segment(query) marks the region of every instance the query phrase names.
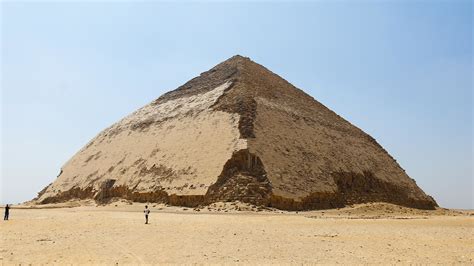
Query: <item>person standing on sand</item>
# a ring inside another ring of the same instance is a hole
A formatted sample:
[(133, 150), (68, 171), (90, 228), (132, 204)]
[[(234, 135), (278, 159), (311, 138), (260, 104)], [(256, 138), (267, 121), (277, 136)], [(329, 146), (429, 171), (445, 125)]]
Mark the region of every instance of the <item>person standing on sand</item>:
[(145, 217), (146, 221), (145, 224), (148, 224), (148, 216), (150, 212), (150, 210), (149, 210), (147, 205), (145, 205), (145, 211), (144, 209)]
[(5, 209), (4, 220), (8, 220), (9, 218), (9, 212), (10, 206), (7, 204), (6, 203)]

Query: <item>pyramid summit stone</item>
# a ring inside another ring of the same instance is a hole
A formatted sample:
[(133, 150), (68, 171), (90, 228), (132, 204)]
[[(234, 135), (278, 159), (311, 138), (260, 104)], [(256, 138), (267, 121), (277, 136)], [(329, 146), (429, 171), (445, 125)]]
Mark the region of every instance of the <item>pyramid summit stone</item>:
[(437, 205), (433, 198), (425, 194), (388, 153), (371, 137), (271, 71), (245, 57), (234, 56), (146, 105), (101, 132), (67, 162), (54, 182), (41, 191), (35, 201), (40, 204), (61, 202), (73, 199), (92, 199), (105, 203), (114, 198), (122, 198), (142, 202), (162, 202), (174, 205), (193, 206), (208, 204), (213, 202), (238, 200), (254, 204), (289, 210), (315, 209), (340, 207), (350, 204), (380, 201), (424, 209), (434, 209)]

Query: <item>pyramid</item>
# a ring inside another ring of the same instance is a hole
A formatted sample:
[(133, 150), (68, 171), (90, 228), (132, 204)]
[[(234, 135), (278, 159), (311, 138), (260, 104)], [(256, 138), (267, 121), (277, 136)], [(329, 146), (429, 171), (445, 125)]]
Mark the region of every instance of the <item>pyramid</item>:
[(237, 55), (192, 79), (178, 88), (165, 94), (102, 131), (65, 164), (56, 180), (42, 190), (33, 201), (39, 204), (54, 203), (77, 199), (93, 199), (100, 203), (106, 203), (116, 197), (141, 202), (159, 202), (182, 206), (197, 206), (219, 201), (239, 201), (288, 210), (298, 210), (334, 208), (356, 203), (383, 202), (424, 209), (434, 209), (437, 205), (433, 198), (425, 194), (390, 155), (373, 138), (282, 78), (248, 58)]

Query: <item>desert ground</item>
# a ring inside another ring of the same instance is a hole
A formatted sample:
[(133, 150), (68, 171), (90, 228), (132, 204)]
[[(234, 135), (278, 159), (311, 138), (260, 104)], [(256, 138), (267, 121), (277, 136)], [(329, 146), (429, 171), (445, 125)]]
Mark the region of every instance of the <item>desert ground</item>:
[(143, 203), (133, 203), (120, 201), (104, 206), (96, 206), (91, 202), (82, 203), (72, 202), (60, 205), (46, 205), (41, 207), (15, 206), (11, 209), (10, 220), (1, 222), (0, 231), (1, 238), (0, 264), (115, 264), (213, 263), (250, 264), (274, 263), (287, 264), (360, 264), (373, 263), (377, 264), (410, 263), (474, 264), (474, 212), (440, 209), (433, 211), (423, 211), (379, 203), (357, 205), (341, 209), (301, 212), (290, 212), (260, 208), (240, 203), (219, 203), (199, 209), (167, 206), (160, 204), (151, 204), (150, 224), (144, 224)]

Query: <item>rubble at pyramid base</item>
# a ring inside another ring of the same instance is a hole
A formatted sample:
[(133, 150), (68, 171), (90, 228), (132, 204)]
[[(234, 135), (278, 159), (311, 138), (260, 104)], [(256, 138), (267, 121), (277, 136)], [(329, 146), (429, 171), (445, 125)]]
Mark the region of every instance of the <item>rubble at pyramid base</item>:
[(313, 193), (300, 199), (288, 198), (273, 194), (270, 182), (266, 177), (264, 166), (259, 158), (247, 150), (242, 150), (235, 153), (225, 165), (223, 170), (216, 183), (212, 185), (204, 195), (183, 195), (169, 194), (164, 190), (158, 190), (146, 192), (138, 192), (123, 185), (113, 186), (116, 180), (112, 179), (105, 180), (98, 191), (92, 187), (82, 188), (73, 188), (42, 200), (40, 204), (58, 203), (72, 200), (93, 199), (99, 204), (106, 204), (116, 199), (123, 199), (135, 202), (150, 203), (163, 203), (176, 206), (193, 207), (205, 206), (217, 202), (225, 202), (238, 201), (253, 204), (259, 206), (272, 207), (283, 210), (294, 211), (339, 208), (355, 204), (373, 202), (386, 202), (408, 207), (431, 210), (438, 206), (431, 201), (411, 199), (401, 188), (379, 180), (370, 172), (359, 173), (349, 172), (334, 172), (333, 176), (336, 182), (338, 190), (334, 193), (325, 192)]

